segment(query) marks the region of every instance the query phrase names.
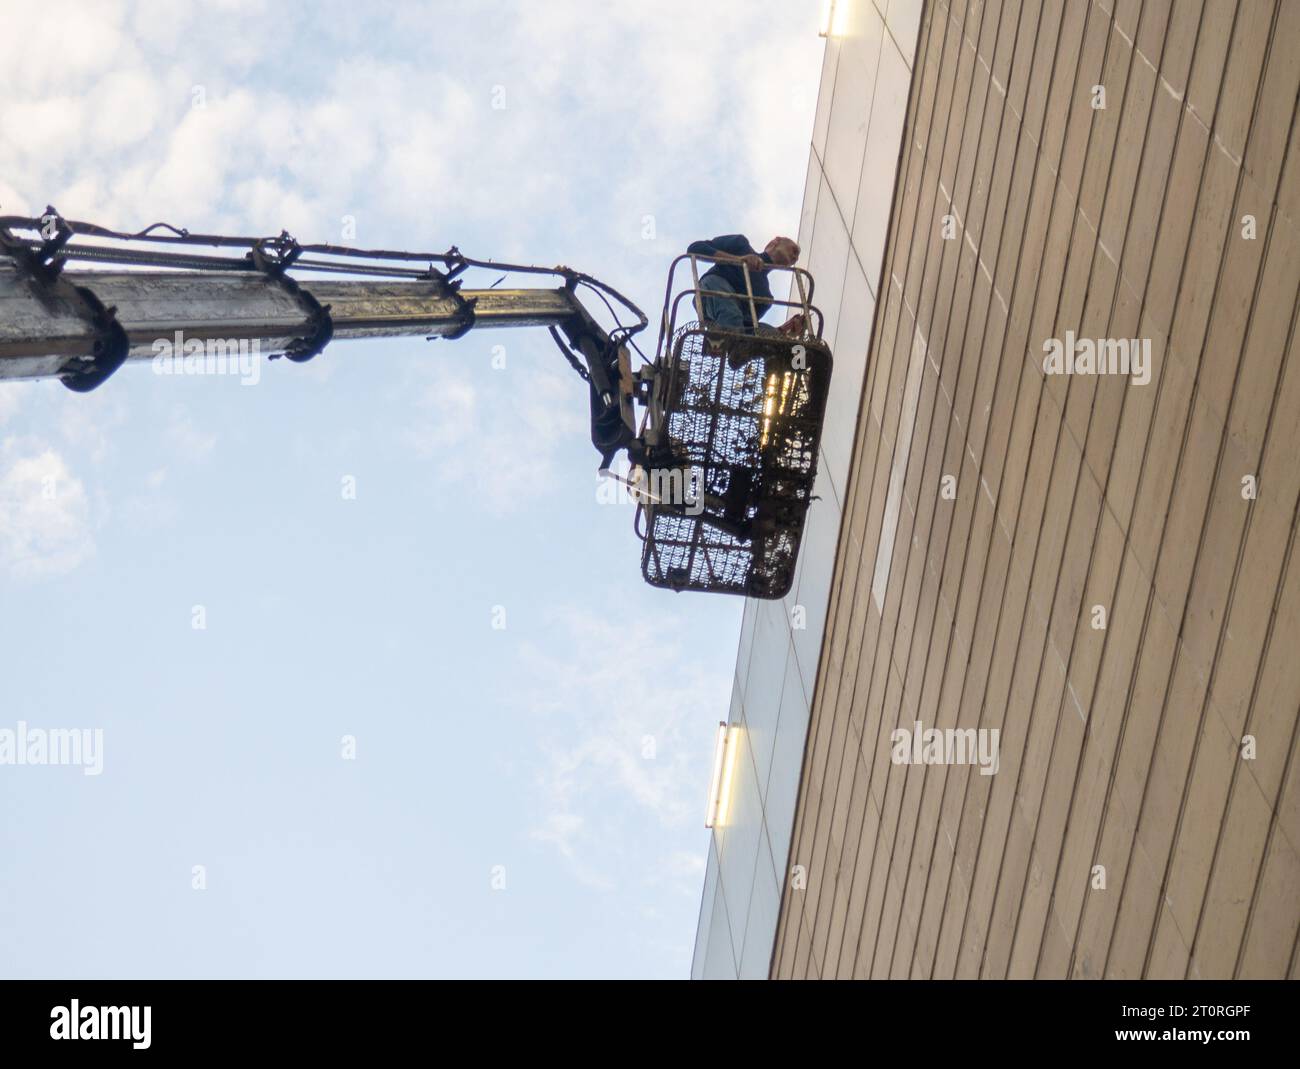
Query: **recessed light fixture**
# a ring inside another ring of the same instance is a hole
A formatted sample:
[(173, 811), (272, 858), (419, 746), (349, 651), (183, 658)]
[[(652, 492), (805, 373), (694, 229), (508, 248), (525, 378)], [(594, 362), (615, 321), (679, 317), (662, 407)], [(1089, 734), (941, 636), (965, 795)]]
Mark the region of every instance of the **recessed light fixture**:
[(710, 829), (727, 824), (738, 740), (739, 726), (720, 721), (715, 744), (714, 764), (709, 791), (709, 800), (705, 826)]

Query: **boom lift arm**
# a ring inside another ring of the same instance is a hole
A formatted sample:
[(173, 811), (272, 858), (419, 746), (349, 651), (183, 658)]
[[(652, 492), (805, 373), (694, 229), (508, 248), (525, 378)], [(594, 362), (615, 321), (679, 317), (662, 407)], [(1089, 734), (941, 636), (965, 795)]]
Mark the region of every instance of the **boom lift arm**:
[[(637, 306), (606, 284), (566, 267), (547, 268), (468, 259), (455, 248), (435, 254), (300, 244), (285, 232), (272, 239), (193, 234), (162, 223), (132, 234), (66, 219), (50, 207), (40, 218), (0, 217), (0, 287), (0, 380), (56, 377), (77, 393), (97, 389), (128, 362), (155, 358), (160, 341), (182, 340), (188, 352), (219, 353), (239, 347), (298, 362), (313, 359), (331, 340), (410, 336), (455, 339), (476, 328), (545, 326), (589, 388), (592, 441), (607, 473), (617, 453), (626, 449), (634, 474), (645, 579), (655, 585), (779, 598), (788, 592), (812, 485), (830, 368), (807, 273), (791, 268), (799, 301), (772, 301), (804, 316), (800, 335), (727, 334), (684, 318), (682, 307), (699, 306), (710, 291), (700, 288), (700, 256), (679, 257), (673, 268), (689, 260), (692, 284), (675, 293), (670, 274), (656, 357), (633, 371), (634, 338), (649, 322)], [(465, 289), (462, 276), (468, 269), (550, 277), (560, 284), (548, 287)], [(582, 304), (578, 292), (595, 293), (616, 324), (607, 331)], [(66, 269), (72, 261), (109, 265), (107, 270)], [(749, 292), (751, 319), (760, 319)], [(646, 410), (638, 427), (635, 404)]]

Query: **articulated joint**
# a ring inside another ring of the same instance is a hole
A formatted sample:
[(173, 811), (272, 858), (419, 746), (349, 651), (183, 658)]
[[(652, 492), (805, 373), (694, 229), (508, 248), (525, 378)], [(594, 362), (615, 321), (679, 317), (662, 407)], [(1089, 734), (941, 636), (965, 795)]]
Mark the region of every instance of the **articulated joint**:
[(287, 232), (282, 232), (274, 250), (264, 242), (258, 242), (247, 255), (255, 268), (294, 297), (303, 308), (307, 317), (307, 331), (303, 336), (293, 339), (281, 353), (270, 354), (270, 360), (283, 356), (295, 362), (306, 362), (320, 353), (333, 337), (333, 322), (329, 305), (322, 305), (312, 293), (304, 288), (286, 272), (301, 255), (302, 249)]
[(126, 362), (130, 348), (129, 336), (116, 317), (116, 308), (105, 305), (89, 287), (73, 285), (60, 276), (67, 259), (58, 253), (73, 234), (73, 230), (51, 205), (40, 218), (43, 243), (36, 249), (17, 239), (5, 228), (0, 228), (0, 250), (9, 255), (18, 267), (52, 298), (66, 300), (75, 305), (82, 316), (91, 324), (93, 331), (92, 354), (88, 357), (78, 357), (76, 366), (63, 369), (59, 377), (64, 386), (76, 392), (88, 392), (100, 386)]
[(444, 273), (430, 265), (427, 272), (418, 277), (438, 283), (444, 295), (453, 299), (457, 305), (453, 329), (447, 333), (427, 336), (425, 340), (436, 340), (440, 338), (457, 341), (476, 326), (476, 305), (478, 298), (465, 298), (460, 292), (463, 280), (456, 277), (468, 267), (468, 262), (453, 245), (444, 258), (450, 269)]
[(447, 340), (455, 340), (464, 336), (476, 325), (476, 305), (478, 298), (465, 298), (460, 292), (462, 280), (457, 279), (448, 282), (446, 286), (448, 294), (457, 301), (456, 326), (451, 332), (443, 335)]
[(88, 310), (90, 320), (95, 331), (91, 361), (88, 367), (65, 371), (60, 377), (64, 386), (75, 392), (86, 393), (98, 388), (126, 362), (130, 348), (128, 335), (116, 317), (116, 307), (106, 307), (93, 291), (83, 286), (72, 286), (73, 291), (79, 296), (83, 308)]

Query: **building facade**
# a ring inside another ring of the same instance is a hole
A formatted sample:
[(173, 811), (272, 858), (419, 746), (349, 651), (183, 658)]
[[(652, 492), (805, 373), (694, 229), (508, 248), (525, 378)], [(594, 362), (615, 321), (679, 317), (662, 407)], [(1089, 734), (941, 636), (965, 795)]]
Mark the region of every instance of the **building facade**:
[(731, 714), (752, 770), (711, 850), (694, 970), (696, 976), (853, 977), (1295, 977), (1300, 916), (1300, 656), (1300, 563), (1292, 564), (1300, 489), (1300, 362), (1293, 360), (1300, 270), (1300, 163), (1295, 126), (1300, 73), (1300, 5), (1287, 0), (957, 0), (916, 5), (840, 1), (843, 20), (828, 43), (801, 230), (837, 362), (818, 493), (796, 588), (786, 604), (747, 607)]

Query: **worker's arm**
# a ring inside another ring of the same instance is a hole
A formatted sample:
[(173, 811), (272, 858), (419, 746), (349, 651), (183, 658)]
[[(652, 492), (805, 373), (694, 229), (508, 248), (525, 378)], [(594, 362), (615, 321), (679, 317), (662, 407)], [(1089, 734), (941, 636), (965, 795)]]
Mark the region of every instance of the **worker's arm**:
[(764, 262), (750, 244), (745, 236), (737, 234), (719, 236), (710, 241), (704, 240), (693, 242), (688, 247), (687, 252), (692, 254), (713, 257), (721, 261), (746, 262), (751, 270), (761, 270), (764, 266)]

